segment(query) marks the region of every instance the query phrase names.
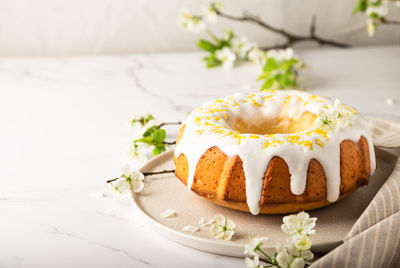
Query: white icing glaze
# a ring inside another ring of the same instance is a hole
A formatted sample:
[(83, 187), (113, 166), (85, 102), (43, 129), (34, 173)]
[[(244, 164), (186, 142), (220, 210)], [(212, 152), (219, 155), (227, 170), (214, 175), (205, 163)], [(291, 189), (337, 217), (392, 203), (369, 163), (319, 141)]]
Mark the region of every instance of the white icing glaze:
[[(185, 130), (175, 150), (175, 158), (184, 153), (187, 159), (189, 167), (187, 185), (188, 189), (191, 189), (197, 164), (202, 155), (211, 147), (216, 146), (229, 156), (237, 155), (242, 159), (246, 183), (246, 196), (248, 206), (252, 214), (258, 214), (260, 210), (260, 201), (265, 173), (271, 159), (275, 156), (279, 156), (287, 163), (291, 177), (290, 187), (293, 194), (300, 195), (305, 191), (309, 162), (313, 157), (321, 164), (324, 170), (327, 182), (327, 200), (333, 202), (338, 199), (340, 192), (340, 143), (344, 140), (351, 140), (357, 142), (361, 136), (366, 138), (369, 148), (371, 175), (375, 172), (375, 154), (371, 136), (368, 128), (367, 121), (352, 108), (341, 104), (338, 100), (333, 101), (326, 98), (295, 90), (277, 91), (270, 90), (250, 95), (239, 94), (221, 99), (210, 101), (192, 112), (184, 122)], [(240, 117), (244, 122), (258, 122), (262, 120), (270, 120), (283, 115), (293, 118), (298, 118), (305, 110), (318, 115), (312, 127), (298, 133), (263, 135), (248, 133), (241, 133), (231, 128), (228, 119)]]

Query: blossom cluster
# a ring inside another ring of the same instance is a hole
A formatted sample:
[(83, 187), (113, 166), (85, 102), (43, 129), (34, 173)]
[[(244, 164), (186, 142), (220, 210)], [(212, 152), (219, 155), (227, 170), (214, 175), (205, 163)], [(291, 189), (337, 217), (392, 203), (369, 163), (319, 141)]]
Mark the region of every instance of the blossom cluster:
[(333, 106), (327, 109), (323, 109), (318, 113), (317, 118), (320, 120), (316, 120), (317, 127), (324, 129), (331, 130), (335, 130), (341, 127), (349, 125), (351, 120), (352, 116), (357, 113), (355, 110), (349, 107), (342, 104), (338, 98), (334, 102)]
[(207, 68), (211, 68), (221, 66), (225, 69), (230, 69), (240, 62), (249, 62), (257, 65), (263, 68), (263, 72), (258, 79), (264, 81), (260, 90), (269, 89), (280, 89), (293, 88), (298, 85), (297, 79), (299, 70), (306, 66), (293, 52), (292, 48), (276, 50), (267, 50), (260, 48), (256, 42), (251, 41), (244, 35), (239, 35), (230, 30), (225, 31), (222, 37), (218, 37), (206, 26), (206, 22), (216, 22), (218, 15), (218, 9), (222, 7), (222, 3), (213, 1), (207, 6), (203, 8), (203, 15), (194, 15), (186, 8), (182, 10), (179, 16), (178, 23), (186, 30), (197, 33), (205, 30), (210, 36), (212, 40), (200, 39), (197, 44), (200, 49), (208, 53), (203, 59)]
[(141, 172), (137, 170), (132, 170), (129, 165), (125, 165), (127, 166), (124, 166), (122, 175), (120, 177), (113, 180), (107, 182), (112, 186), (114, 190), (121, 194), (125, 193), (129, 190), (131, 190), (137, 193), (142, 191), (144, 187), (144, 174)]
[(353, 10), (353, 14), (360, 13), (364, 13), (368, 18), (366, 21), (366, 30), (369, 36), (371, 37), (375, 35), (378, 25), (386, 23), (388, 14), (389, 12), (389, 8), (390, 2), (395, 2), (396, 6), (400, 7), (400, 1), (376, 0), (358, 0), (357, 4)]
[(298, 87), (298, 71), (301, 69), (306, 67), (305, 63), (298, 58), (293, 51), (292, 48), (277, 50), (271, 50), (267, 51), (264, 62), (263, 73), (257, 79), (264, 81), (264, 82), (261, 88), (262, 90), (273, 89), (292, 89)]
[(130, 127), (132, 132), (131, 139), (132, 139), (130, 148), (129, 153), (130, 158), (137, 161), (142, 162), (146, 161), (153, 156), (157, 155), (166, 150), (169, 144), (165, 142), (166, 135), (166, 131), (161, 128), (161, 124), (150, 114), (144, 114), (140, 115), (136, 115), (132, 116), (129, 122)]
[[(272, 267), (281, 268), (285, 267), (296, 268), (301, 268), (309, 264), (314, 256), (310, 249), (311, 249), (311, 242), (310, 235), (315, 234), (315, 227), (317, 218), (310, 218), (309, 214), (305, 212), (301, 212), (297, 214), (283, 217), (283, 222), (281, 229), (289, 236), (287, 244), (276, 247), (276, 252), (270, 257), (262, 248), (265, 242), (270, 239), (267, 237), (253, 238), (245, 247), (244, 254), (250, 255), (252, 257), (246, 257), (245, 262), (248, 267), (253, 268)], [(260, 261), (260, 255), (266, 259), (264, 261)]]

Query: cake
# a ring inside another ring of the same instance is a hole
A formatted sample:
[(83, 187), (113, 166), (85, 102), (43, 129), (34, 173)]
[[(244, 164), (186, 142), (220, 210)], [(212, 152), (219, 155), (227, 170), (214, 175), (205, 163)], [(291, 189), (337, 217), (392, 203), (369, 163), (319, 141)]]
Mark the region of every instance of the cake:
[(354, 109), (343, 104), (338, 100), (333, 100), (305, 92), (293, 90), (277, 91), (271, 90), (248, 95), (241, 93), (208, 102), (190, 113), (180, 128), (174, 153), (175, 175), (192, 192), (219, 205), (256, 214), (272, 214), (289, 213), (314, 209), (326, 206), (348, 196), (360, 186), (367, 185), (370, 177), (375, 171), (375, 154), (371, 136), (365, 119)]

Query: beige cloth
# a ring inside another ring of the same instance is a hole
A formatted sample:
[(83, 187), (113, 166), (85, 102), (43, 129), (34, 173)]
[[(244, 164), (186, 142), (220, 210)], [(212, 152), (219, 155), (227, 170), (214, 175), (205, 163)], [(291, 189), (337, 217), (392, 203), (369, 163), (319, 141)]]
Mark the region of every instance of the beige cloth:
[[(400, 158), (398, 158), (392, 174), (383, 185), (351, 230), (344, 239), (344, 243), (321, 258), (311, 265), (312, 268), (343, 267), (369, 267), (373, 268), (384, 267), (400, 267)], [(380, 145), (384, 145), (382, 137), (376, 135), (386, 135), (390, 141), (390, 146), (395, 146), (394, 137), (400, 135), (400, 131), (395, 127), (400, 127), (400, 123), (389, 123), (385, 120), (371, 120), (370, 123), (374, 138), (380, 141)], [(400, 137), (398, 141), (400, 144)]]

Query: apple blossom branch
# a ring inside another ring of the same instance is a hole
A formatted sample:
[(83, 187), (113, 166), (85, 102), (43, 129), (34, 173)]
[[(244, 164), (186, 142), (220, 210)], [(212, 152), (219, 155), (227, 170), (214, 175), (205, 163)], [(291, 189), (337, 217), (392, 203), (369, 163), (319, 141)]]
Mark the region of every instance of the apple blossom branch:
[[(160, 175), (163, 174), (174, 173), (175, 171), (175, 169), (171, 169), (173, 170), (164, 170), (152, 172), (142, 172), (143, 175), (146, 176)], [(121, 178), (122, 177), (116, 177), (118, 178), (111, 179), (106, 181), (106, 183), (111, 183)]]
[(315, 15), (313, 16), (310, 27), (310, 35), (298, 35), (285, 30), (277, 28), (263, 21), (260, 17), (253, 14), (245, 10), (243, 12), (243, 16), (236, 16), (228, 14), (223, 12), (218, 8), (214, 4), (215, 11), (218, 16), (231, 20), (235, 21), (246, 22), (254, 23), (267, 30), (273, 32), (282, 36), (286, 38), (286, 43), (282, 44), (272, 47), (266, 48), (262, 48), (266, 50), (274, 48), (286, 48), (292, 45), (297, 42), (310, 41), (316, 42), (321, 45), (328, 45), (332, 46), (346, 48), (350, 45), (343, 43), (327, 39), (321, 37), (316, 34), (316, 19)]
[(179, 121), (175, 122), (162, 122), (160, 123), (156, 121), (153, 115), (147, 114), (148, 115), (134, 116), (131, 122), (131, 126), (135, 129), (137, 133), (136, 137), (133, 141), (132, 155), (135, 158), (139, 158), (143, 157), (145, 148), (149, 147), (153, 147), (153, 156), (160, 154), (162, 152), (166, 151), (166, 145), (175, 145), (177, 141), (166, 141), (166, 131), (162, 127), (173, 125), (180, 125), (183, 123)]

